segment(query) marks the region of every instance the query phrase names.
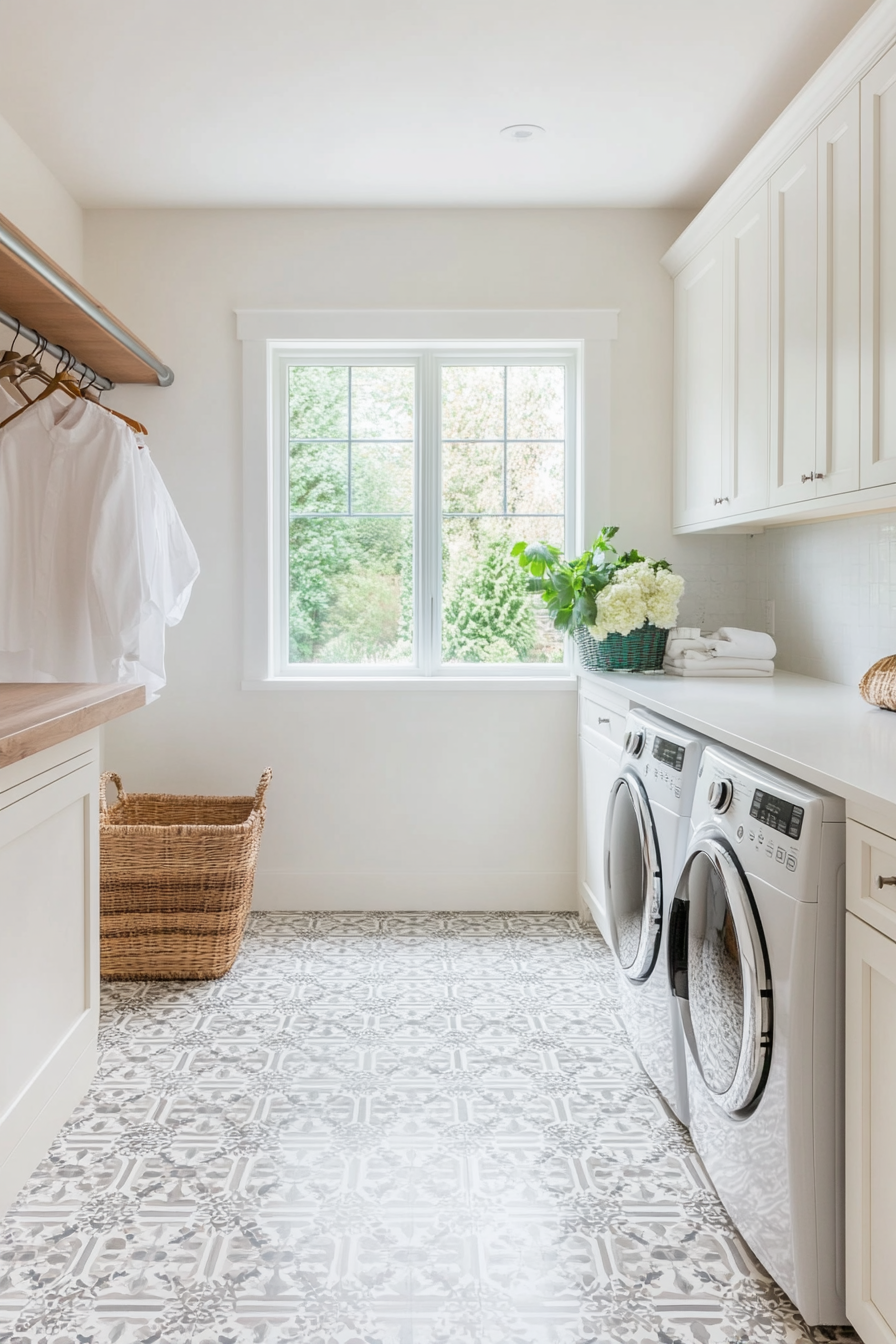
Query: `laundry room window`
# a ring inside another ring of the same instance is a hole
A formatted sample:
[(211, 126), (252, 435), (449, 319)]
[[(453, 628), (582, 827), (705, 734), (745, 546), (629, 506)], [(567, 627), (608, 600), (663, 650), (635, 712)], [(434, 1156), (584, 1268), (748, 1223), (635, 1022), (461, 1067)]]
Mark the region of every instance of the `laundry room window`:
[(515, 541), (546, 541), (564, 550), (574, 536), (576, 353), (567, 349), (526, 346), (383, 349), (373, 344), (346, 350), (279, 348), (272, 363), (273, 440), (278, 466), (273, 483), (276, 657), (282, 676), (519, 676), (568, 673), (566, 643), (553, 629), (540, 597), (527, 591), (525, 574), (509, 553)]

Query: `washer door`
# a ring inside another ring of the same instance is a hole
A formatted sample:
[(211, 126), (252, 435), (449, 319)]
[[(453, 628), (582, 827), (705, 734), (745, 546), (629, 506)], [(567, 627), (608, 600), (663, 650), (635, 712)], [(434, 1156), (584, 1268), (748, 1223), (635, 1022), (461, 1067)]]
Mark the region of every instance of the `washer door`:
[(748, 884), (734, 855), (722, 836), (705, 836), (693, 844), (680, 877), (670, 919), (669, 959), (671, 987), (680, 1001), (682, 1020), (689, 1048), (707, 1086), (719, 1106), (732, 1115), (747, 1111), (756, 1104), (764, 1086), (771, 1057), (772, 1035), (772, 990), (767, 954)]
[(605, 831), (605, 864), (607, 912), (614, 952), (623, 971), (630, 980), (637, 982), (648, 979), (656, 962), (660, 944), (662, 919), (662, 878), (656, 834), (646, 793), (636, 777), (623, 773), (614, 782), (609, 799)]

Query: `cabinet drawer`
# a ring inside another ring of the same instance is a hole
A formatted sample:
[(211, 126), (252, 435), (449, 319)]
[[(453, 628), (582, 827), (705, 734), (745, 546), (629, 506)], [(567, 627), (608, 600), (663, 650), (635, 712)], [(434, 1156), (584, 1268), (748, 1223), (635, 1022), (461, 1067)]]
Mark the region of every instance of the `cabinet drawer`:
[(589, 730), (607, 738), (618, 745), (622, 745), (625, 729), (625, 716), (605, 707), (590, 699), (582, 696), (579, 703), (580, 716), (579, 720), (580, 728)]
[(851, 912), (889, 937), (896, 940), (896, 839), (871, 829), (851, 819), (847, 824), (847, 907)]

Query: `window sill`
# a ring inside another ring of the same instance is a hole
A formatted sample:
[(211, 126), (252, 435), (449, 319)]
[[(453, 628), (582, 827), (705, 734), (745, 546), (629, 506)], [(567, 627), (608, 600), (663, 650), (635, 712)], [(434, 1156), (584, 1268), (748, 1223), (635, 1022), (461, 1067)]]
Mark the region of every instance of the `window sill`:
[(551, 676), (522, 675), (505, 677), (495, 676), (465, 676), (461, 677), (441, 676), (323, 676), (285, 677), (243, 681), (240, 688), (245, 691), (331, 690), (338, 689), (419, 690), (425, 688), (453, 691), (552, 691), (576, 692), (577, 678), (574, 672)]

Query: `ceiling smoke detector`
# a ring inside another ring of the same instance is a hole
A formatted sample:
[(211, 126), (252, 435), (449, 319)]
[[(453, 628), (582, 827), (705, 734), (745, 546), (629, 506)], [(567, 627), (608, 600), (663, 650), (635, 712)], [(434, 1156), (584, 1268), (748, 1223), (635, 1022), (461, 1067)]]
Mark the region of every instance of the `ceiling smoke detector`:
[(518, 143), (522, 143), (541, 136), (545, 135), (545, 127), (533, 124), (516, 124), (505, 127), (500, 131), (500, 135), (504, 138)]

